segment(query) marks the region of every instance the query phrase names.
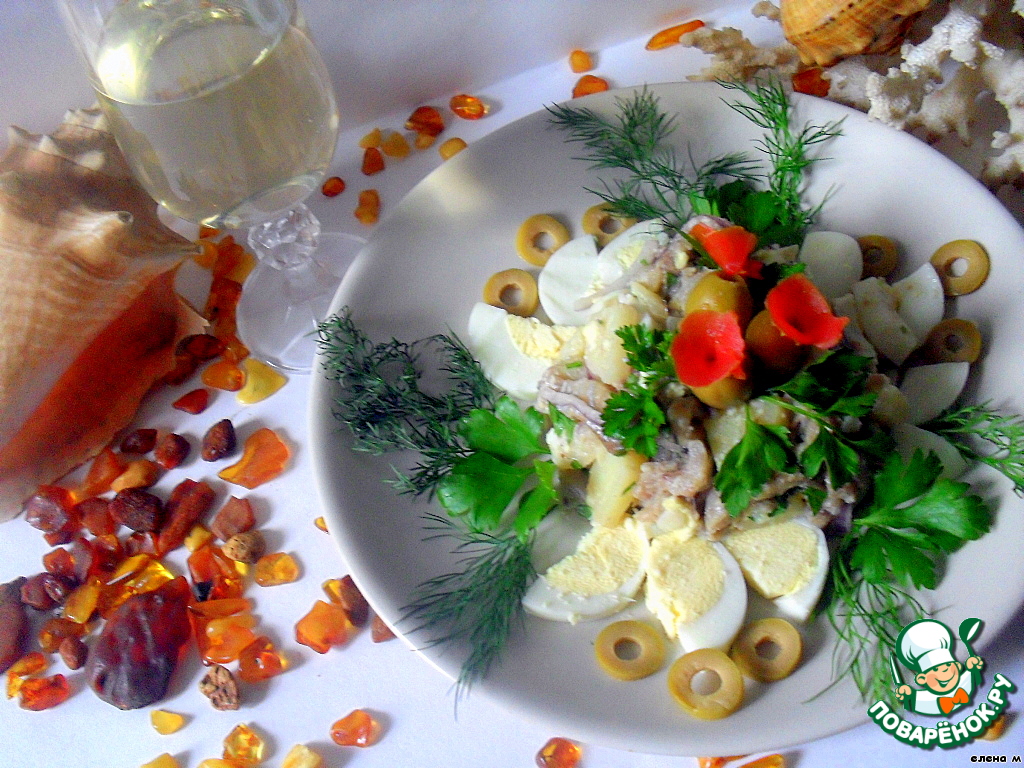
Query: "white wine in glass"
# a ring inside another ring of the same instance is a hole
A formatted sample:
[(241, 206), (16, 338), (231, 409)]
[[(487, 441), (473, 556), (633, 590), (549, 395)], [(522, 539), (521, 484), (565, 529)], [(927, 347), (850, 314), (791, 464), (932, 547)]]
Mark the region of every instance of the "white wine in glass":
[[(332, 293), (337, 280), (313, 260), (320, 226), (301, 202), (320, 185), (334, 153), (338, 130), (338, 116), (332, 83), (322, 57), (310, 39), (293, 0), (58, 0), (68, 27), (89, 64), (92, 83), (112, 131), (137, 178), (155, 200), (181, 219), (222, 229), (257, 227), (253, 233), (269, 233), (274, 245), (264, 249), (250, 237), (263, 261), (245, 288), (270, 298), (253, 317), (239, 317), (244, 342), (271, 362), (293, 370), (308, 368), (313, 357), (308, 340), (299, 356), (274, 348), (290, 343), (284, 336), (309, 335), (317, 319), (305, 304)], [(295, 329), (283, 329), (283, 318), (297, 324)], [(321, 311), (326, 300), (313, 301)]]

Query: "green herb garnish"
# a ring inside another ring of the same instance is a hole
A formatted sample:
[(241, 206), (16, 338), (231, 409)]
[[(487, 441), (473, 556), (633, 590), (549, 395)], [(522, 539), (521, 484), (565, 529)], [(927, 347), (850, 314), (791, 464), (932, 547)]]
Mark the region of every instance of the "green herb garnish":
[(845, 645), (836, 648), (835, 668), (838, 680), (849, 674), (865, 697), (892, 699), (892, 689), (887, 683), (887, 654), (878, 651), (878, 647), (892, 647), (903, 625), (923, 615), (922, 607), (908, 594), (909, 588), (934, 588), (947, 555), (988, 532), (992, 515), (980, 496), (969, 495), (970, 485), (941, 477), (942, 465), (937, 456), (917, 451), (906, 464), (897, 454), (891, 454), (874, 477), (869, 497), (855, 512), (850, 532), (843, 537), (831, 563), (832, 591), (826, 613)]
[[(350, 427), (354, 449), (379, 455), (395, 451), (414, 451), (420, 458), (410, 473), (398, 472), (393, 484), (403, 493), (435, 495), (452, 517), (427, 514), (429, 538), (442, 536), (456, 539), (455, 553), (463, 556), (457, 571), (421, 583), (403, 618), (417, 623), (413, 631), (431, 631), (433, 645), (465, 640), (471, 648), (457, 683), (461, 693), (483, 675), (500, 654), (521, 607), (521, 598), (535, 574), (530, 558), (531, 531), (558, 500), (553, 463), (538, 458), (546, 449), (542, 438), (546, 419), (533, 408), (522, 410), (509, 398), (499, 396), (467, 349), (456, 336), (440, 334), (408, 344), (395, 339), (375, 345), (354, 323), (347, 308), (320, 325), (320, 348), (326, 375), (342, 386), (334, 404), (334, 416)], [(426, 390), (420, 359), (428, 353), (438, 358), (436, 365), (443, 376), (436, 392)], [(508, 522), (505, 514), (517, 495), (520, 500), (515, 516)]]
[(442, 515), (428, 514), (426, 529), (434, 532), (426, 538), (450, 538), (455, 542), (452, 552), (460, 557), (458, 570), (431, 579), (419, 585), (410, 603), (403, 610), (403, 620), (415, 622), (412, 631), (432, 634), (429, 645), (466, 642), (471, 650), (461, 668), (456, 685), (457, 698), (483, 677), (500, 656), (521, 612), (521, 601), (530, 582), (536, 575), (532, 563), (530, 542), (512, 531), (497, 533), (467, 530), (452, 519)]
[(615, 333), (622, 341), (627, 361), (633, 370), (622, 388), (609, 398), (602, 413), (605, 434), (620, 441), (625, 448), (652, 458), (657, 452), (657, 437), (666, 420), (665, 412), (656, 399), (661, 387), (675, 378), (675, 370), (669, 351), (673, 335), (662, 330), (648, 328), (642, 324), (620, 327)]
[[(750, 103), (729, 102), (730, 107), (768, 132), (756, 145), (769, 159), (772, 169), (766, 174), (743, 153), (730, 153), (714, 158), (698, 166), (691, 161), (685, 166), (679, 162), (673, 149), (663, 143), (675, 129), (674, 120), (660, 110), (656, 99), (645, 87), (628, 98), (617, 98), (618, 113), (610, 119), (584, 107), (549, 106), (552, 124), (568, 132), (568, 140), (584, 145), (586, 152), (580, 159), (590, 162), (592, 168), (622, 170), (625, 175), (590, 191), (606, 201), (614, 214), (639, 220), (659, 219), (669, 228), (678, 231), (693, 214), (721, 215), (757, 234), (762, 245), (786, 245), (799, 243), (822, 206), (803, 208), (804, 170), (816, 160), (810, 153), (813, 147), (840, 134), (840, 122), (794, 130), (791, 124), (790, 104), (780, 83), (772, 81), (756, 81), (751, 85), (722, 82), (721, 86), (744, 92)], [(762, 181), (768, 189), (757, 188)]]
[(726, 454), (721, 467), (714, 477), (714, 484), (721, 496), (723, 504), (733, 518), (740, 515), (762, 489), (777, 473), (794, 471), (795, 467), (791, 454), (792, 445), (785, 427), (758, 424), (750, 417), (749, 406), (746, 410), (745, 432), (739, 442)]
[[(948, 439), (968, 461), (976, 461), (988, 465), (1012, 481), (1016, 495), (1024, 496), (1024, 420), (1019, 416), (1009, 416), (1001, 414), (988, 403), (949, 409), (936, 419), (922, 426)], [(973, 441), (981, 442), (980, 446)]]
[(807, 229), (814, 221), (824, 202), (808, 210), (803, 207), (804, 171), (819, 159), (810, 155), (811, 149), (840, 135), (842, 121), (834, 121), (821, 126), (807, 126), (795, 131), (791, 119), (791, 105), (782, 84), (775, 80), (756, 80), (751, 84), (720, 82), (723, 87), (740, 91), (748, 97), (751, 103), (727, 102), (730, 107), (767, 132), (758, 142), (759, 147), (770, 159), (772, 168), (767, 177), (767, 190), (755, 193), (739, 204), (747, 211), (737, 223), (742, 223), (744, 216), (753, 224), (768, 224), (750, 230), (759, 234), (763, 243), (784, 245), (801, 243)]
[[(319, 347), (326, 375), (341, 385), (341, 392), (334, 400), (334, 416), (349, 427), (353, 436), (353, 449), (377, 455), (398, 451), (415, 451), (419, 456), (419, 462), (407, 473), (395, 470), (397, 477), (391, 481), (401, 492), (415, 495), (432, 494), (437, 484), (469, 450), (458, 432), (459, 422), (474, 409), (488, 407), (494, 403), (497, 392), (464, 344), (456, 336), (439, 334), (410, 344), (396, 340), (375, 344), (352, 321), (348, 308), (320, 325)], [(428, 392), (423, 385), (423, 376), (418, 363), (420, 356), (429, 351), (438, 357), (437, 368), (445, 377), (437, 392)]]

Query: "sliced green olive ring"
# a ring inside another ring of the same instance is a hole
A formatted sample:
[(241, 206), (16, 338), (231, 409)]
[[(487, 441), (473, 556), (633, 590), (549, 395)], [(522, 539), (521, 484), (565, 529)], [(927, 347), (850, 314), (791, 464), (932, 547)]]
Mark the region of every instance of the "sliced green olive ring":
[[(701, 720), (715, 720), (723, 718), (736, 711), (743, 702), (744, 694), (743, 678), (737, 665), (722, 650), (707, 648), (690, 652), (677, 659), (671, 666), (668, 673), (668, 686), (670, 692), (680, 706), (691, 715)], [(703, 680), (698, 683), (704, 689), (703, 683), (707, 682), (708, 692), (699, 692), (694, 689), (695, 678), (702, 672), (718, 680)]]
[(659, 670), (663, 665), (666, 653), (665, 642), (659, 632), (647, 622), (633, 620), (621, 620), (608, 625), (598, 635), (595, 642), (595, 654), (600, 667), (609, 675), (620, 680), (637, 680), (648, 676)]
[(498, 272), (491, 276), (485, 284), (483, 291), (483, 299), (485, 303), (501, 308), (512, 314), (527, 317), (533, 315), (539, 304), (539, 297), (537, 284), (534, 276), (522, 269), (513, 268)]
[(862, 277), (884, 277), (890, 274), (898, 264), (899, 250), (896, 242), (887, 237), (879, 235), (867, 235), (856, 239), (862, 252), (863, 264)]
[(571, 239), (567, 227), (549, 214), (537, 214), (528, 218), (521, 224), (517, 234), (516, 247), (519, 254), (525, 261), (534, 266), (544, 266), (552, 253)]
[(780, 618), (765, 618), (747, 624), (740, 632), (733, 644), (730, 655), (744, 675), (760, 682), (772, 682), (788, 677), (799, 663), (802, 655), (802, 639), (800, 634), (792, 624)]
[(931, 258), (931, 262), (935, 268), (942, 283), (946, 296), (958, 296), (971, 293), (981, 287), (987, 278), (990, 270), (989, 256), (982, 245), (976, 241), (963, 239), (949, 242), (937, 249)]
[(935, 325), (928, 335), (922, 347), (922, 356), (928, 363), (957, 362), (975, 363), (980, 356), (982, 344), (981, 334), (976, 324), (969, 320), (961, 318), (947, 318)]
[(599, 248), (603, 247), (629, 227), (636, 223), (636, 219), (618, 217), (612, 214), (608, 203), (600, 203), (588, 209), (584, 212), (581, 223), (583, 231), (587, 234), (593, 235)]

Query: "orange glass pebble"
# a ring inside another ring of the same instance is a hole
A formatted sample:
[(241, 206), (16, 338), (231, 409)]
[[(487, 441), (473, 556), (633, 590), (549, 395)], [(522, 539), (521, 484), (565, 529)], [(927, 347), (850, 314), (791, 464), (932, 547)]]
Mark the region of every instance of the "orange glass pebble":
[(50, 617), (42, 626), (36, 636), (40, 647), (44, 653), (56, 653), (63, 640), (69, 637), (80, 638), (86, 634), (87, 630), (86, 625), (75, 622), (63, 617)]
[(178, 731), (185, 725), (186, 717), (178, 713), (165, 710), (151, 710), (150, 717), (150, 722), (154, 729), (161, 735), (168, 735)]
[(382, 152), (377, 147), (368, 147), (364, 152), (361, 167), (361, 171), (365, 176), (373, 175), (386, 169)]
[(316, 752), (303, 744), (295, 744), (286, 755), (282, 763), (281, 768), (324, 768), (324, 763), (322, 757)]
[(24, 680), (19, 690), (19, 706), (24, 709), (34, 711), (40, 711), (49, 709), (62, 703), (71, 695), (71, 686), (63, 674), (58, 674), (43, 678), (32, 678)]
[(451, 98), (449, 104), (450, 108), (454, 114), (461, 118), (469, 120), (475, 120), (480, 119), (487, 115), (489, 111), (488, 105), (477, 97), (466, 94), (458, 94)]
[(360, 148), (365, 149), (372, 147), (380, 147), (383, 136), (381, 129), (379, 127), (373, 129), (361, 138), (358, 144)]
[(239, 462), (222, 470), (218, 475), (223, 480), (251, 489), (271, 480), (281, 474), (290, 456), (290, 450), (281, 438), (271, 429), (264, 427), (251, 434), (244, 443), (243, 454)]
[(314, 521), (314, 525), (320, 530), (326, 533), (330, 533), (329, 532), (325, 518), (322, 516), (318, 516)]
[(299, 577), (299, 568), (298, 564), (292, 555), (282, 552), (264, 554), (256, 563), (254, 569), (254, 580), (261, 586), (275, 586), (296, 581)]
[(440, 112), (435, 107), (429, 106), (421, 106), (414, 110), (405, 123), (405, 128), (413, 131), (419, 134), (426, 134), (432, 136), (438, 136), (444, 129), (444, 122)]
[(786, 763), (784, 757), (780, 754), (772, 754), (754, 760), (748, 763), (743, 764), (738, 768), (786, 768)]
[(152, 460), (139, 458), (129, 461), (125, 466), (125, 470), (112, 481), (111, 490), (116, 493), (131, 488), (147, 488), (155, 484), (160, 474), (160, 466)]
[(438, 148), (439, 154), (443, 160), (447, 160), (460, 152), (467, 147), (467, 143), (463, 139), (456, 137), (452, 137), (443, 142)]
[(394, 632), (378, 615), (374, 615), (371, 620), (371, 639), (373, 643), (385, 642), (396, 637)]
[(245, 384), (245, 372), (237, 363), (226, 359), (222, 359), (212, 363), (203, 370), (201, 377), (204, 384), (214, 388), (232, 392), (240, 390)]
[(339, 605), (317, 600), (310, 611), (296, 623), (295, 628), (297, 642), (310, 648), (318, 653), (324, 654), (333, 646), (338, 646), (347, 642), (354, 631), (354, 627), (345, 610)]
[(207, 664), (226, 664), (238, 659), (242, 650), (256, 640), (257, 636), (252, 630), (256, 623), (256, 617), (247, 613), (227, 617), (212, 619), (206, 623), (205, 630), (207, 643), (201, 657)]
[(704, 26), (704, 22), (700, 20), (692, 20), (692, 21), (677, 25), (661, 30), (651, 37), (645, 47), (648, 50), (660, 50), (679, 43), (682, 35), (696, 30)]
[(267, 636), (257, 636), (253, 642), (243, 648), (238, 657), (238, 677), (246, 682), (253, 683), (259, 682), (281, 674), (287, 667), (287, 659), (276, 648)]
[(163, 753), (153, 760), (142, 765), (140, 768), (180, 768), (180, 764), (173, 756), (168, 753)]
[(392, 132), (382, 141), (380, 149), (386, 156), (397, 158), (403, 158), (409, 155), (411, 148), (407, 140), (404, 135), (398, 132)]
[(225, 555), (219, 547), (209, 544), (191, 553), (186, 562), (193, 583), (209, 583), (209, 599), (240, 598), (244, 590), (244, 582), (237, 563)]
[(223, 759), (235, 761), (244, 766), (252, 766), (257, 765), (263, 761), (265, 742), (253, 729), (246, 725), (239, 724), (224, 738)]
[(105, 586), (98, 577), (93, 576), (77, 587), (69, 594), (64, 603), (64, 616), (73, 621), (83, 624), (88, 622), (97, 608), (101, 592)]
[(379, 218), (381, 204), (379, 194), (376, 189), (368, 189), (360, 192), (358, 204), (354, 212), (355, 217), (362, 223), (369, 226), (375, 224)]
[(206, 225), (200, 225), (198, 234), (199, 238), (209, 238), (218, 236), (220, 231), (217, 228)]
[(536, 755), (536, 765), (540, 768), (575, 768), (579, 763), (583, 752), (577, 743), (561, 737), (553, 737), (547, 742)]
[(357, 626), (364, 626), (369, 616), (369, 604), (350, 575), (338, 579), (329, 579), (322, 583), (322, 589), (332, 603), (336, 603), (344, 608), (348, 614), (351, 621)]
[(110, 489), (112, 482), (126, 469), (122, 458), (107, 446), (94, 459), (81, 486), (73, 491), (75, 499), (82, 500), (103, 494)]
[(436, 136), (425, 133), (417, 133), (415, 136), (414, 143), (415, 147), (420, 150), (426, 149), (433, 145), (436, 139)]
[(582, 73), (593, 69), (593, 60), (589, 53), (580, 49), (576, 49), (571, 52), (569, 56), (569, 65), (572, 72), (577, 73)]
[(172, 403), (172, 407), (178, 410), (194, 415), (201, 413), (208, 407), (210, 398), (209, 390), (202, 388), (198, 388), (188, 392), (177, 399)]
[(609, 90), (609, 84), (605, 79), (592, 75), (586, 74), (579, 79), (573, 89), (572, 93), (573, 99), (600, 92)]
[(217, 257), (217, 251), (216, 244), (207, 239), (198, 242), (199, 250), (192, 257), (193, 261), (199, 266), (204, 269), (212, 269)]
[(327, 197), (334, 197), (339, 195), (344, 191), (346, 186), (344, 181), (339, 176), (333, 176), (326, 179), (323, 183), (321, 189), (322, 194)]
[(793, 90), (797, 92), (819, 97), (827, 97), (830, 87), (830, 81), (823, 76), (824, 70), (820, 67), (811, 67), (795, 73), (792, 77)]
[(21, 657), (7, 670), (6, 698), (13, 698), (18, 692), (22, 686), (26, 677), (41, 673), (49, 667), (50, 661), (45, 655), (37, 651), (33, 651)]
[(330, 733), (333, 741), (340, 746), (368, 747), (376, 743), (380, 737), (381, 729), (379, 722), (366, 711), (361, 709), (356, 709), (334, 723), (331, 727)]

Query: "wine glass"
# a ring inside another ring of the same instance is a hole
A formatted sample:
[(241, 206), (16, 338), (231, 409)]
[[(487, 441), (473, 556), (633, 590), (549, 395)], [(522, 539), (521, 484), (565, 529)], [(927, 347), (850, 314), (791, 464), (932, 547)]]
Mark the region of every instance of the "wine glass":
[[(294, 0), (57, 0), (68, 30), (88, 63), (91, 82), (116, 140), (140, 184), (173, 215), (198, 224), (227, 230), (250, 227), (248, 241), (261, 260), (247, 281), (238, 313), (240, 338), (256, 355), (280, 368), (308, 372), (314, 356), (316, 322), (322, 318), (340, 277), (318, 249), (320, 224), (303, 201), (321, 183), (336, 147), (339, 119), (332, 85), (325, 63), (310, 38)], [(358, 245), (361, 239), (340, 234), (331, 250)]]

